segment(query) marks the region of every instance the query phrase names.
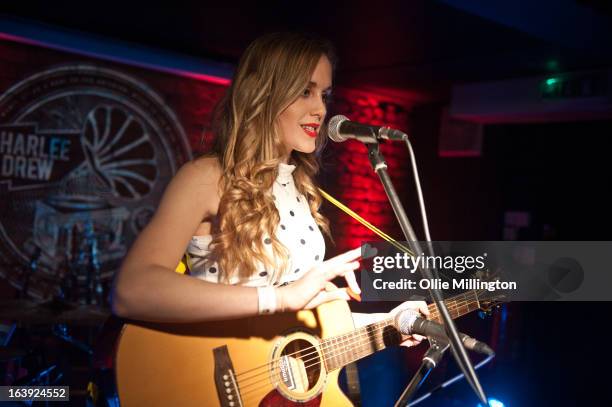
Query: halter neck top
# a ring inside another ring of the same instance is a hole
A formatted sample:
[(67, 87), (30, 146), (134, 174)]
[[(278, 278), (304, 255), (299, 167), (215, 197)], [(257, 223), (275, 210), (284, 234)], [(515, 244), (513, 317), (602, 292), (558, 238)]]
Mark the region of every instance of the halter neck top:
[[(306, 198), (298, 192), (293, 179), (293, 172), (296, 166), (282, 163), (278, 167), (278, 175), (272, 187), (272, 192), (275, 205), (280, 217), (280, 221), (275, 232), (277, 238), (286, 248), (289, 254), (288, 267), (283, 274), (277, 270), (266, 270), (263, 264), (258, 265), (258, 272), (249, 277), (240, 277), (236, 275), (229, 280), (230, 284), (253, 286), (282, 285), (298, 279), (315, 265), (322, 262), (325, 254), (325, 243), (322, 234), (312, 216)], [(215, 283), (225, 281), (222, 277), (223, 271), (219, 269), (218, 264), (207, 257), (209, 253), (209, 245), (213, 238), (211, 234), (203, 236), (193, 236), (187, 247), (187, 263), (191, 276)], [(272, 256), (271, 249), (268, 254)]]

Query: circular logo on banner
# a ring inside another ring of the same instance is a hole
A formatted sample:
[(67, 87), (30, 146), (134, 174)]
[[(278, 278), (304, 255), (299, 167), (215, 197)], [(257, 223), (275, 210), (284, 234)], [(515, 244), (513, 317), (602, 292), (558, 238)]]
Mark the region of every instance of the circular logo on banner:
[(107, 285), (131, 243), (151, 217), (165, 187), (179, 165), (192, 157), (188, 141), (177, 118), (158, 95), (143, 83), (117, 71), (88, 65), (74, 65), (55, 68), (34, 75), (13, 86), (0, 97), (0, 238), (0, 274), (19, 289), (27, 288), (27, 294), (40, 298), (47, 298), (58, 294), (60, 288), (70, 287), (72, 297), (85, 295), (82, 286)]

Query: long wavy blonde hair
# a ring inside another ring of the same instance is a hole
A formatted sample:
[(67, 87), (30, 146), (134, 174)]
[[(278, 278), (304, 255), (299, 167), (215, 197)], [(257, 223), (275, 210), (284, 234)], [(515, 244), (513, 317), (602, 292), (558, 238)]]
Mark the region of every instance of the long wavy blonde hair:
[[(262, 271), (257, 269), (258, 261), (268, 270), (285, 272), (288, 262), (288, 251), (274, 234), (281, 219), (272, 198), (272, 186), (278, 174), (278, 168), (284, 149), (276, 125), (279, 115), (300, 96), (309, 83), (312, 74), (321, 56), (326, 54), (333, 66), (335, 62), (335, 55), (329, 42), (316, 37), (299, 33), (275, 33), (260, 37), (248, 46), (240, 60), (231, 85), (217, 107), (214, 118), (216, 141), (212, 154), (218, 156), (223, 172), (219, 185), (221, 197), (218, 212), (219, 223), (213, 233), (209, 256), (217, 262), (227, 283), (232, 276), (247, 277)], [(317, 148), (314, 153), (307, 154), (293, 150), (289, 163), (296, 165), (293, 175), (297, 190), (306, 197), (314, 220), (326, 234), (330, 236), (328, 221), (318, 212), (322, 199), (312, 179), (318, 171), (317, 153), (321, 148), (327, 131), (323, 125), (316, 141)], [(266, 253), (263, 242), (266, 237), (270, 237), (273, 260)]]

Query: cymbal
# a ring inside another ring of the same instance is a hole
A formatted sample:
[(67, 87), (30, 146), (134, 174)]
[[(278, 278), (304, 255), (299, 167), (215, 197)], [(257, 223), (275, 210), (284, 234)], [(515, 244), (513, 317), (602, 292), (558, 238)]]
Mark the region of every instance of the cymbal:
[(18, 359), (26, 355), (27, 353), (25, 350), (17, 348), (11, 347), (0, 347), (0, 362), (5, 362), (11, 360)]
[(23, 299), (15, 300), (0, 300), (0, 320), (14, 320), (29, 324), (63, 324), (86, 325), (97, 325), (102, 323), (111, 315), (109, 310), (92, 305), (84, 305), (58, 300), (54, 300), (46, 302), (39, 302)]

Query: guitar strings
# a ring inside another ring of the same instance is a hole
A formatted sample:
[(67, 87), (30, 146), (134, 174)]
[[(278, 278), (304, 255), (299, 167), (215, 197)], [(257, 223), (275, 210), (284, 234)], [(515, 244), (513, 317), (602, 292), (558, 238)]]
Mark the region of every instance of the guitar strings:
[[(361, 340), (370, 334), (368, 331), (358, 334), (351, 333), (337, 336), (339, 337), (346, 336), (346, 339), (343, 339), (335, 343), (328, 341), (333, 338), (328, 338), (322, 342), (324, 342), (323, 346), (318, 347), (312, 346), (306, 347), (296, 352), (285, 355), (282, 356), (293, 356), (307, 351), (314, 350), (313, 352), (307, 353), (300, 356), (305, 357), (319, 353), (318, 348), (322, 352), (339, 345), (350, 345)], [(272, 361), (260, 366), (252, 368), (246, 371), (237, 374), (236, 377), (242, 376), (248, 373), (265, 368), (267, 368), (271, 365), (277, 363), (279, 359), (276, 359)], [(465, 300), (456, 302), (458, 304), (449, 308), (451, 312), (455, 311), (460, 308), (467, 307), (475, 302), (466, 298)], [(261, 374), (264, 374), (268, 371), (241, 379), (242, 383)], [(387, 324), (382, 328), (389, 326), (388, 319), (374, 323), (376, 324), (380, 324), (384, 322)], [(332, 354), (329, 356), (331, 357), (338, 356)]]
[[(252, 382), (247, 385), (243, 385), (244, 380), (238, 382), (240, 390), (240, 394), (244, 396), (245, 395), (250, 394), (263, 388), (269, 387), (271, 385), (274, 389), (274, 384), (268, 381), (269, 377), (268, 375), (255, 382)], [(318, 362), (307, 365), (306, 363), (313, 360), (317, 360), (321, 359), (325, 362), (333, 357), (336, 357), (348, 352), (350, 350), (345, 350), (332, 355), (326, 356), (322, 354), (321, 358), (317, 357), (312, 359), (304, 360), (304, 370), (320, 364), (322, 362)], [(387, 327), (388, 326), (378, 326), (370, 331), (371, 334), (375, 334)], [(382, 340), (392, 334), (397, 337), (398, 333), (396, 332), (382, 332)], [(265, 373), (273, 373), (280, 368), (275, 365), (273, 368), (266, 372), (256, 375), (256, 376), (260, 376)], [(245, 391), (242, 390), (261, 382), (266, 382), (263, 386), (259, 386)], [(391, 319), (380, 321), (380, 323), (391, 320)], [(254, 378), (255, 376), (253, 376), (248, 379)], [(354, 340), (349, 342), (355, 342)]]
[[(469, 292), (469, 295), (473, 295), (475, 298), (475, 300), (468, 297), (468, 293), (461, 294), (455, 297), (445, 301), (450, 312), (456, 312), (458, 308), (468, 307), (473, 303), (478, 303), (478, 295), (475, 290)], [(431, 304), (427, 307), (430, 308), (430, 315), (428, 319), (438, 319), (439, 313), (435, 304)], [(238, 377), (255, 370), (267, 367), (267, 365), (261, 365), (237, 374), (236, 376)], [(303, 351), (301, 350), (297, 352), (285, 355), (283, 356), (292, 356), (299, 353)], [(305, 349), (312, 349), (315, 347), (311, 346), (312, 347), (304, 348)], [(326, 350), (326, 347), (322, 347), (321, 350)], [(464, 297), (460, 299), (453, 299), (461, 297)], [(351, 333), (343, 335), (351, 335)], [(328, 340), (332, 338), (327, 338)]]
[[(347, 349), (325, 355), (324, 352), (318, 352), (315, 346), (307, 347), (298, 352), (293, 353), (299, 355), (300, 359), (304, 365), (305, 369), (321, 364), (320, 360), (327, 361), (347, 354), (365, 346), (371, 346), (372, 338), (377, 342), (384, 341), (391, 337), (395, 337), (399, 338), (400, 333), (396, 331), (384, 332), (379, 336), (380, 331), (385, 329), (390, 326), (389, 319), (378, 322), (383, 325), (365, 331), (357, 335), (352, 335), (334, 342), (329, 342), (327, 346), (322, 346), (321, 349), (332, 348), (342, 346), (350, 346), (352, 349)], [(275, 365), (268, 370), (244, 379), (239, 382), (244, 383), (257, 377), (270, 372), (273, 373), (280, 368)], [(261, 381), (261, 379), (256, 382), (251, 382), (243, 387), (247, 387)], [(311, 353), (299, 354), (305, 351), (307, 352), (311, 349), (315, 349)], [(274, 364), (279, 360), (277, 359), (269, 364)], [(367, 335), (369, 341), (363, 341)]]
[[(312, 346), (306, 347), (297, 352), (282, 356), (292, 356), (306, 352), (310, 352), (299, 356), (303, 357), (307, 357), (311, 355), (319, 355), (318, 348), (322, 353), (331, 348), (341, 346), (349, 346), (362, 341), (366, 336), (369, 337), (381, 330), (388, 327), (390, 319), (386, 319), (373, 324), (374, 325), (381, 325), (369, 330), (364, 330), (365, 332), (356, 335), (352, 334), (339, 335), (338, 338), (346, 335), (346, 338), (334, 343), (328, 341), (333, 338), (328, 338), (323, 346), (318, 347)], [(236, 375), (237, 380), (241, 386), (245, 383), (257, 377), (274, 371), (278, 369), (277, 365), (280, 358), (274, 360), (265, 364), (240, 373)], [(351, 351), (350, 348), (336, 353), (331, 353), (327, 356), (323, 356), (324, 360), (328, 360), (334, 357), (337, 357)], [(452, 311), (470, 305), (466, 305), (475, 302), (467, 299), (458, 303), (463, 305), (452, 306)], [(268, 368), (266, 371), (238, 380), (238, 376), (242, 376), (247, 373), (262, 369)], [(390, 335), (399, 335), (397, 331), (383, 333), (382, 339), (387, 338)], [(319, 356), (309, 359), (301, 359), (306, 363), (315, 360), (320, 360)], [(269, 369), (270, 365), (274, 365), (272, 369)], [(254, 383), (242, 386), (247, 387)], [(307, 365), (306, 368), (314, 365)], [(319, 362), (314, 364), (321, 364)], [(312, 352), (309, 350), (315, 350)]]
[[(466, 297), (462, 300), (448, 300), (451, 301), (455, 301), (455, 304), (449, 305), (449, 312), (453, 312), (460, 308), (468, 306), (475, 301), (469, 299)], [(255, 367), (243, 372), (235, 374), (237, 378), (238, 377), (255, 370), (267, 367), (267, 366), (275, 361), (273, 361), (266, 363), (268, 364)], [(293, 356), (304, 351), (306, 349), (317, 349), (313, 346), (309, 346), (297, 352), (292, 353), (282, 356)], [(330, 342), (328, 345), (325, 345), (319, 348), (324, 351), (335, 345)], [(359, 336), (363, 336), (363, 334), (356, 335), (351, 333), (343, 335), (349, 335), (353, 338), (359, 338)], [(432, 314), (436, 314), (438, 312), (434, 310), (429, 312)], [(435, 308), (435, 303), (430, 305)], [(384, 321), (379, 321), (375, 323), (382, 323)], [(333, 338), (327, 338), (326, 341), (327, 341)]]
[[(238, 381), (241, 397), (249, 396), (249, 404), (255, 395), (258, 402), (260, 399), (258, 395), (262, 389), (276, 389), (275, 385), (269, 381), (270, 377), (268, 375), (254, 382), (244, 385), (242, 384), (247, 380)], [(322, 353), (321, 357), (317, 357), (306, 360), (301, 360), (304, 364), (303, 368), (307, 370), (322, 363), (320, 360), (326, 363), (332, 358), (340, 356), (352, 351), (350, 348), (345, 350), (325, 356)], [(387, 319), (374, 323), (380, 325), (370, 330), (366, 333), (370, 336), (378, 334), (382, 329), (383, 331), (379, 338), (375, 337), (376, 342), (383, 342), (391, 336), (397, 337), (400, 334), (396, 331), (387, 333), (383, 330), (389, 326), (382, 323), (388, 323), (391, 319)], [(354, 342), (360, 341), (365, 334), (360, 334), (346, 343), (340, 343), (332, 344), (332, 346), (343, 345), (348, 345), (350, 344), (354, 346)], [(268, 371), (252, 376), (247, 379), (252, 379), (263, 374), (273, 373), (280, 368), (275, 365)], [(263, 382), (263, 384), (245, 391), (246, 387), (250, 387)], [(370, 341), (359, 346), (368, 346), (372, 343)], [(315, 363), (307, 364), (309, 361), (318, 360)], [(300, 353), (296, 351), (294, 354)], [(315, 347), (303, 348), (306, 349)], [(331, 371), (338, 369), (336, 368)]]
[[(248, 398), (252, 398), (252, 396), (257, 396), (262, 389), (274, 389), (276, 388), (274, 384), (268, 381), (269, 377), (267, 376), (257, 381), (249, 383), (248, 385), (239, 385), (241, 389), (240, 393), (243, 400), (247, 400), (246, 396), (248, 395)], [(321, 359), (325, 362), (332, 357), (336, 357), (345, 354), (349, 350), (340, 352), (327, 357), (323, 356), (322, 358), (316, 358), (308, 360), (309, 361), (316, 359), (317, 360)], [(390, 335), (398, 336), (397, 330), (394, 332), (383, 332), (381, 336), (378, 340), (382, 339), (383, 340)], [(375, 328), (368, 333), (373, 334), (382, 329), (386, 328), (388, 325), (383, 325)], [(243, 392), (242, 389), (262, 382), (266, 382), (261, 386), (252, 388)], [(318, 362), (306, 366), (307, 361), (304, 361), (304, 370), (322, 363)], [(262, 375), (260, 374), (241, 380), (242, 383), (257, 376)], [(274, 366), (274, 369), (273, 369), (268, 372), (272, 373), (279, 367)], [(380, 321), (377, 324), (390, 320), (387, 320)], [(355, 342), (354, 339), (348, 342)], [(260, 397), (257, 397), (257, 401), (259, 401)], [(364, 345), (368, 345), (365, 342)], [(334, 345), (341, 344), (339, 343)]]

